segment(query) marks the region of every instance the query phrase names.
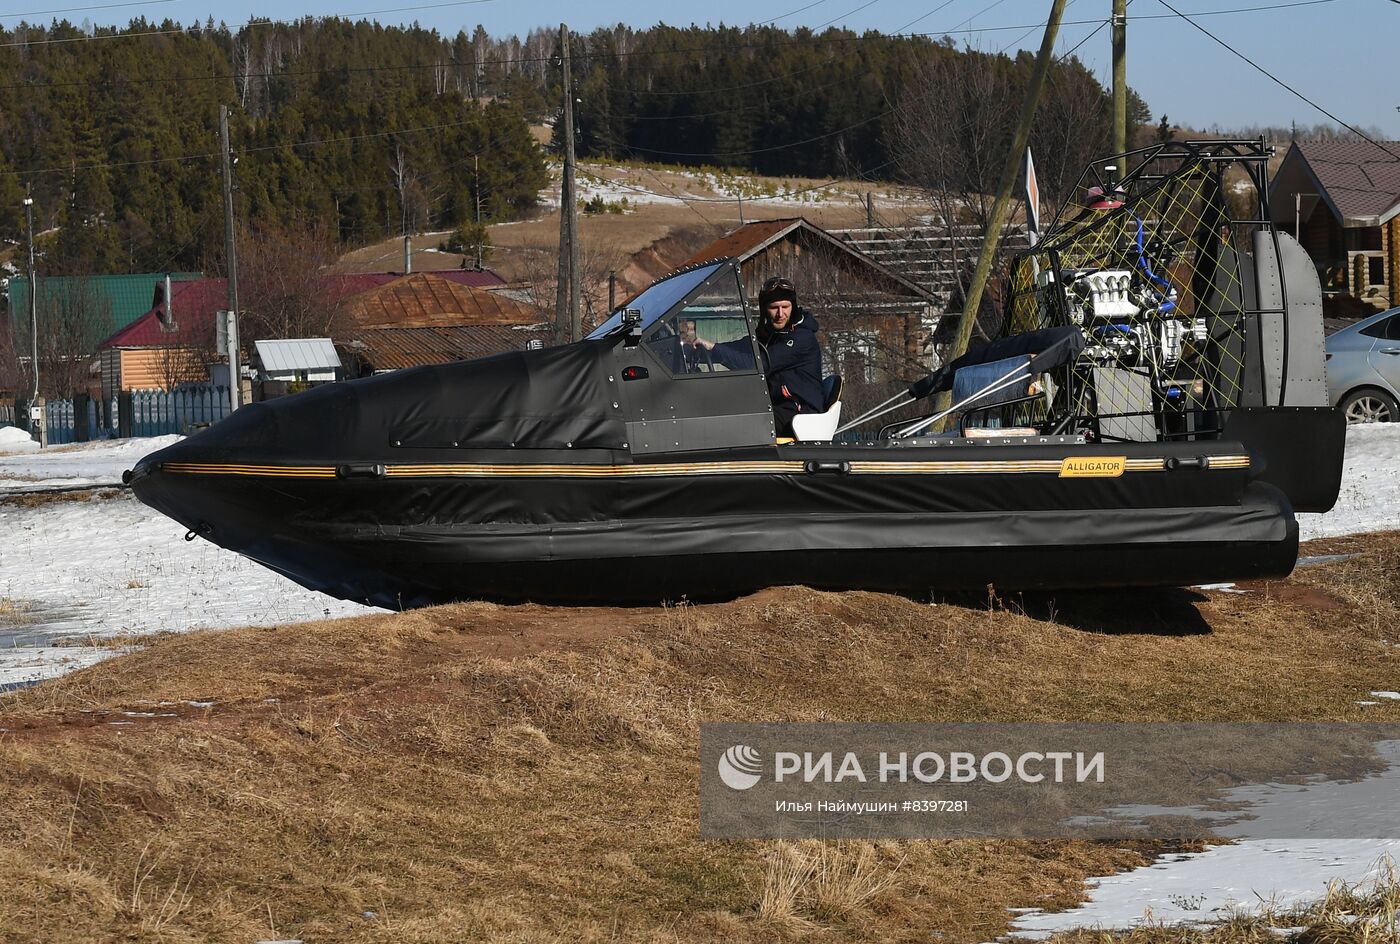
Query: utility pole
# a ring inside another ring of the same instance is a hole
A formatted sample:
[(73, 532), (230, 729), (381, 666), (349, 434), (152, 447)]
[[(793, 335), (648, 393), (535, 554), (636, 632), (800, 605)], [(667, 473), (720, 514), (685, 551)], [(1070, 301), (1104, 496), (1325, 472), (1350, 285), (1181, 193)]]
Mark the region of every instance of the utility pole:
[[(1112, 61), (1113, 151), (1116, 155), (1127, 153), (1127, 99), (1126, 72), (1126, 0), (1113, 0), (1112, 15)], [(1121, 166), (1116, 172), (1118, 179), (1122, 179), (1127, 170), (1126, 166)]]
[[(1005, 160), (1001, 182), (987, 225), (971, 284), (968, 290), (954, 345), (948, 357), (950, 361), (966, 353), (999, 239), (1007, 216), (1011, 195), (1019, 176), (1020, 165), (1027, 147), (1037, 105), (1053, 55), (1055, 42), (1066, 0), (1053, 0), (1052, 8), (1026, 93), (1014, 138)], [(936, 399), (935, 412), (941, 412), (947, 409), (951, 395), (944, 391)]]
[(560, 30), (562, 77), (564, 101), (563, 123), (564, 159), (561, 189), (561, 220), (560, 253), (556, 299), (556, 334), (559, 340), (578, 341), (581, 335), (579, 252), (577, 222), (577, 201), (575, 181), (575, 159), (574, 104), (571, 83), (571, 62), (568, 27), (561, 23)]
[(231, 411), (236, 411), (241, 406), (241, 373), (239, 361), (237, 270), (235, 222), (233, 200), (234, 186), (232, 172), (232, 158), (228, 125), (228, 109), (226, 105), (220, 105), (220, 147), (224, 204), (226, 220), (226, 257), (229, 319), (227, 334), (229, 365)]
[(23, 204), (25, 208), (28, 239), (29, 281), (29, 291), (31, 326), (31, 369), (33, 380), (31, 403), (37, 403), (39, 395), (39, 365), (37, 339), (38, 334), (37, 319), (37, 286), (33, 231), (33, 209), (32, 186), (28, 184)]
[(476, 260), (475, 269), (480, 272), (483, 268), (483, 244), (485, 236), (481, 228), (481, 201), (479, 175), (479, 155), (474, 155), (473, 161), (474, 165), (474, 191), (476, 235)]

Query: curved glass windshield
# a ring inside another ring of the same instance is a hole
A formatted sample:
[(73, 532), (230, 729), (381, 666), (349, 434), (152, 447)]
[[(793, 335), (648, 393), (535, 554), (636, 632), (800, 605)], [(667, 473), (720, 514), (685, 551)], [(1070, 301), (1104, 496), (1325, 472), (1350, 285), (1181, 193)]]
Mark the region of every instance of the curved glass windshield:
[[(678, 274), (654, 284), (626, 304), (626, 308), (641, 310), (641, 328), (646, 331), (691, 292), (721, 267), (728, 264), (728, 260), (720, 260), (711, 264)], [(621, 313), (617, 312), (588, 335), (588, 339), (602, 338), (621, 326)]]
[(672, 375), (714, 373), (755, 369), (754, 347), (749, 333), (737, 273), (731, 268), (719, 270), (661, 317), (642, 336), (642, 343)]

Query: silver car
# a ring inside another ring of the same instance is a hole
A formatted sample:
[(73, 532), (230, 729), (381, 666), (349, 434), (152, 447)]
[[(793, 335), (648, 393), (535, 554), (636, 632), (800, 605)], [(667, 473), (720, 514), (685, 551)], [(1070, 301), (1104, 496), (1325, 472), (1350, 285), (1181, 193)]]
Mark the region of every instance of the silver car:
[(1394, 308), (1365, 319), (1332, 334), (1325, 341), (1327, 382), (1330, 402), (1344, 410), (1348, 423), (1400, 422), (1400, 308)]

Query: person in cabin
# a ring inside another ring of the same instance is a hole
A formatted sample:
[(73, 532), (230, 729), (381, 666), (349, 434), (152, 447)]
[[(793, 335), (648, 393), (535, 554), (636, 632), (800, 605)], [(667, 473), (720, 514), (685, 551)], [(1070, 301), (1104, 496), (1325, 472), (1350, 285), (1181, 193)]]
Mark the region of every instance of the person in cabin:
[[(821, 413), (824, 407), (821, 367), (821, 350), (816, 336), (818, 329), (816, 317), (798, 305), (796, 288), (787, 278), (776, 277), (766, 280), (759, 294), (760, 322), (756, 332), (773, 407), (777, 436), (792, 437), (792, 418), (799, 413)], [(750, 342), (747, 337), (735, 341), (715, 343), (697, 337), (692, 344), (710, 352), (716, 362), (732, 369), (743, 369), (753, 366)]]

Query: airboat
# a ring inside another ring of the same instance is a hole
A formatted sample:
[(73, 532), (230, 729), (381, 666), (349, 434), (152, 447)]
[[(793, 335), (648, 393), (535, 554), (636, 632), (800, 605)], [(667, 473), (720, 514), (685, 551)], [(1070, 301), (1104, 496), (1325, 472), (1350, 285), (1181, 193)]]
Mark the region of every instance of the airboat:
[[(1314, 265), (1296, 241), (1269, 221), (1266, 148), (1260, 140), (1161, 144), (1112, 159), (1122, 178), (1086, 169), (1079, 192), (1100, 188), (1094, 205), (1064, 206), (1037, 245), (1012, 260), (999, 298), (1005, 325), (1000, 337), (916, 380), (879, 407), (841, 424), (840, 378), (828, 378), (826, 412), (799, 416), (794, 440), (778, 440), (758, 350), (750, 365), (717, 366), (687, 341), (752, 339), (756, 316), (733, 260), (718, 260), (677, 272), (651, 285), (578, 343), (372, 376), (244, 407), (215, 426), (143, 458), (126, 477), (138, 499), (183, 524), (190, 534), (246, 556), (315, 591), (395, 609), (467, 599), (602, 604), (715, 599), (782, 584), (903, 592), (1176, 585), (1287, 575), (1298, 557), (1297, 511), (1325, 511), (1338, 496), (1345, 426), (1326, 396), (1320, 283)], [(947, 391), (952, 403), (936, 411), (929, 400)]]

